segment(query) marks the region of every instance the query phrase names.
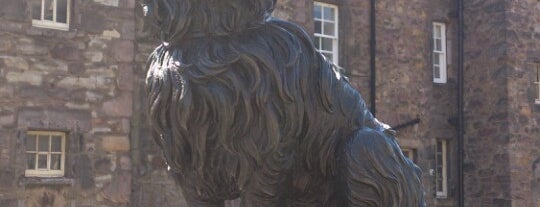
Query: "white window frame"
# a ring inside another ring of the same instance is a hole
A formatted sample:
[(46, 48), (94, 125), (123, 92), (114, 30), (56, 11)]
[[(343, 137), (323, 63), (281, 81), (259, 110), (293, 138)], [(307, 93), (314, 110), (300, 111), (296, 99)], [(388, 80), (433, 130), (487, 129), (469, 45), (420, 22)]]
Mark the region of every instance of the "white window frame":
[[(40, 19), (32, 19), (32, 27), (33, 26), (43, 28), (53, 29), (67, 31), (69, 30), (70, 19), (71, 7), (71, 0), (67, 0), (66, 13), (67, 11), (66, 18), (66, 23), (57, 22), (56, 20), (57, 12), (56, 13), (57, 7), (57, 0), (51, 0), (53, 5), (53, 20), (46, 20), (44, 16), (45, 16), (45, 0), (41, 0), (41, 17)], [(33, 18), (33, 13), (36, 11), (32, 11), (32, 18)]]
[[(446, 28), (446, 24), (438, 22), (433, 22), (433, 30), (432, 41), (433, 39), (432, 48), (432, 59), (433, 83), (447, 83), (447, 53)], [(441, 49), (437, 48), (437, 42), (439, 39), (441, 42)], [(435, 59), (437, 56), (439, 59), (439, 64), (435, 64)], [(435, 76), (437, 68), (438, 68), (439, 77)], [(438, 31), (440, 33), (440, 37), (437, 36)]]
[[(63, 177), (65, 173), (66, 141), (66, 133), (53, 131), (28, 131), (26, 141), (27, 143), (29, 135), (36, 136), (36, 141), (35, 145), (36, 145), (34, 150), (26, 149), (26, 143), (24, 145), (26, 156), (34, 156), (30, 154), (35, 154), (35, 165), (34, 169), (25, 169), (25, 177)], [(38, 136), (49, 136), (49, 152), (43, 152), (39, 151), (39, 140)], [(51, 142), (52, 144), (51, 137), (54, 136), (61, 136), (61, 152), (51, 152)], [(55, 170), (51, 169), (51, 155), (55, 154), (61, 154), (60, 166), (60, 170)], [(47, 168), (40, 169), (38, 166), (38, 155), (47, 155)], [(26, 160), (25, 167), (28, 161)]]
[[(339, 62), (339, 45), (338, 47), (339, 41), (339, 10), (338, 6), (331, 4), (319, 2), (314, 2), (314, 7), (321, 6), (321, 18), (316, 18), (314, 14), (313, 17), (314, 21), (321, 21), (321, 32), (324, 33), (324, 24), (325, 22), (334, 24), (334, 35), (328, 35), (314, 32), (315, 37), (321, 38), (321, 41), (319, 43), (319, 48), (316, 50), (324, 54), (328, 54), (328, 53), (332, 54), (332, 62), (337, 66)], [(332, 39), (332, 51), (322, 50), (322, 38)], [(334, 21), (330, 20), (324, 19), (324, 8), (330, 8), (334, 10)]]
[(535, 104), (540, 105), (540, 63), (536, 63), (536, 80), (535, 84), (537, 85), (537, 98), (535, 100)]
[[(436, 197), (439, 198), (444, 199), (448, 197), (448, 168), (447, 164), (448, 164), (447, 156), (448, 144), (447, 140), (441, 139), (440, 139), (436, 141), (435, 152), (435, 157), (436, 155), (435, 162), (436, 162), (435, 169), (435, 177)], [(439, 152), (439, 143), (441, 145), (441, 149)], [(440, 155), (440, 159), (439, 161), (439, 157)], [(439, 169), (440, 166), (440, 171)]]

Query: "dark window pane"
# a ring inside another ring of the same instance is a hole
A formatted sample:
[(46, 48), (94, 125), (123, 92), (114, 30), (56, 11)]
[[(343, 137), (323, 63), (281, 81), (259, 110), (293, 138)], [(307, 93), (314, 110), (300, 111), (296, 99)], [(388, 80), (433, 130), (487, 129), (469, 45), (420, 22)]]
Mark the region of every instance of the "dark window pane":
[(44, 136), (40, 135), (39, 137), (38, 135), (38, 151), (43, 152), (49, 152), (49, 136)]
[(324, 33), (322, 34), (326, 35), (333, 36), (335, 35), (335, 26), (334, 28), (335, 24), (333, 23), (325, 22), (324, 25)]
[(51, 152), (62, 152), (62, 148), (61, 150), (62, 144), (62, 140), (61, 136), (52, 136), (51, 139)]
[(40, 155), (42, 154), (38, 155), (38, 169), (47, 169), (47, 155)]
[(33, 0), (32, 3), (32, 18), (37, 20), (41, 20), (42, 2), (42, 0)]
[(61, 154), (52, 154), (51, 157), (51, 164), (50, 169), (53, 170), (60, 170), (61, 168)]
[(442, 31), (442, 27), (438, 25), (437, 24), (434, 28), (434, 36), (435, 38), (439, 38), (440, 40), (442, 32), (440, 31)]
[(316, 5), (314, 7), (314, 17), (316, 18), (320, 18), (318, 19), (322, 18), (322, 10), (321, 12), (322, 8), (320, 6)]
[(322, 34), (322, 22), (317, 20), (315, 20), (315, 33)]
[(28, 153), (26, 154), (27, 158), (27, 169), (34, 170), (32, 169), (36, 169), (36, 154), (32, 153)]
[(335, 9), (330, 7), (324, 7), (324, 13), (323, 11), (324, 17), (324, 19), (327, 20), (333, 20), (331, 21), (335, 20)]
[(34, 151), (38, 150), (36, 148), (36, 135), (27, 135), (26, 142), (26, 151)]
[(333, 40), (329, 38), (322, 38), (322, 50), (331, 51), (333, 51)]
[(440, 55), (438, 53), (434, 53), (433, 56), (433, 64), (438, 66), (439, 64), (440, 66)]
[(56, 21), (56, 22), (63, 23), (67, 23), (67, 18), (68, 0), (57, 0)]
[(435, 51), (442, 51), (442, 40), (440, 39), (435, 39)]
[(53, 1), (55, 0), (45, 0), (44, 11), (44, 19), (47, 20), (53, 21), (54, 6)]

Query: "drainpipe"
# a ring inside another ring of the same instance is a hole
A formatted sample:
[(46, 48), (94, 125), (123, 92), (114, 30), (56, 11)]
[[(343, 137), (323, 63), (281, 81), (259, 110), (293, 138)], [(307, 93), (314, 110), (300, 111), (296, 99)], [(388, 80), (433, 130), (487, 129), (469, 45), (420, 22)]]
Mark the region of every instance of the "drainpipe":
[(369, 41), (370, 49), (370, 110), (374, 117), (375, 115), (376, 117), (376, 0), (370, 0), (370, 43)]
[(458, 141), (458, 150), (457, 154), (458, 162), (458, 207), (464, 207), (464, 172), (463, 168), (464, 160), (464, 135), (465, 131), (464, 120), (464, 0), (457, 0), (458, 18), (458, 75), (457, 73), (458, 78), (457, 82), (458, 86)]

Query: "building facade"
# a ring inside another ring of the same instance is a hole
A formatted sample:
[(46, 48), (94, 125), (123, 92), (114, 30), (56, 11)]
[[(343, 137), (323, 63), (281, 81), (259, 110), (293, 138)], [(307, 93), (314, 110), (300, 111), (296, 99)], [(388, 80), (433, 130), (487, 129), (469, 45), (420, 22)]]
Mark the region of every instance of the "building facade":
[[(279, 0), (274, 16), (298, 23), (312, 33), (315, 44), (326, 57), (341, 67), (381, 121), (395, 127), (404, 153), (422, 168), (428, 206), (458, 206), (460, 185), (464, 186), (464, 206), (540, 206), (540, 2), (535, 0), (497, 1), (466, 0), (464, 7), (464, 49), (459, 52), (458, 13), (457, 1), (401, 0), (376, 1), (344, 0)], [(0, 0), (0, 143), (0, 206), (12, 207), (57, 206), (185, 206), (180, 190), (168, 176), (163, 158), (153, 142), (146, 117), (143, 85), (145, 76), (144, 65), (147, 56), (159, 42), (149, 37), (143, 28), (140, 8), (135, 0)], [(464, 100), (464, 159), (458, 160), (458, 99), (461, 95)], [(460, 54), (464, 57), (464, 93), (458, 93)], [(462, 173), (458, 167), (463, 161)], [(460, 184), (461, 172), (464, 182)]]

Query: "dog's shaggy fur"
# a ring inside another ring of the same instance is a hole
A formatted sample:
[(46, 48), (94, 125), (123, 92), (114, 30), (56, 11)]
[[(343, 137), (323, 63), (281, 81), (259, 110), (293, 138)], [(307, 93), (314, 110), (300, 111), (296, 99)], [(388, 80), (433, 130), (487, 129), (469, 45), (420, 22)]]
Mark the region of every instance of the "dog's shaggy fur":
[(241, 197), (241, 206), (340, 206), (418, 207), (424, 205), (418, 168), (403, 156), (394, 138), (372, 117), (360, 95), (335, 68), (316, 51), (309, 35), (297, 25), (269, 17), (277, 0), (143, 0), (148, 23), (152, 24), (163, 42), (150, 56), (148, 64), (147, 87), (149, 112), (156, 140), (163, 150), (168, 163), (190, 206), (223, 206), (223, 201)]

